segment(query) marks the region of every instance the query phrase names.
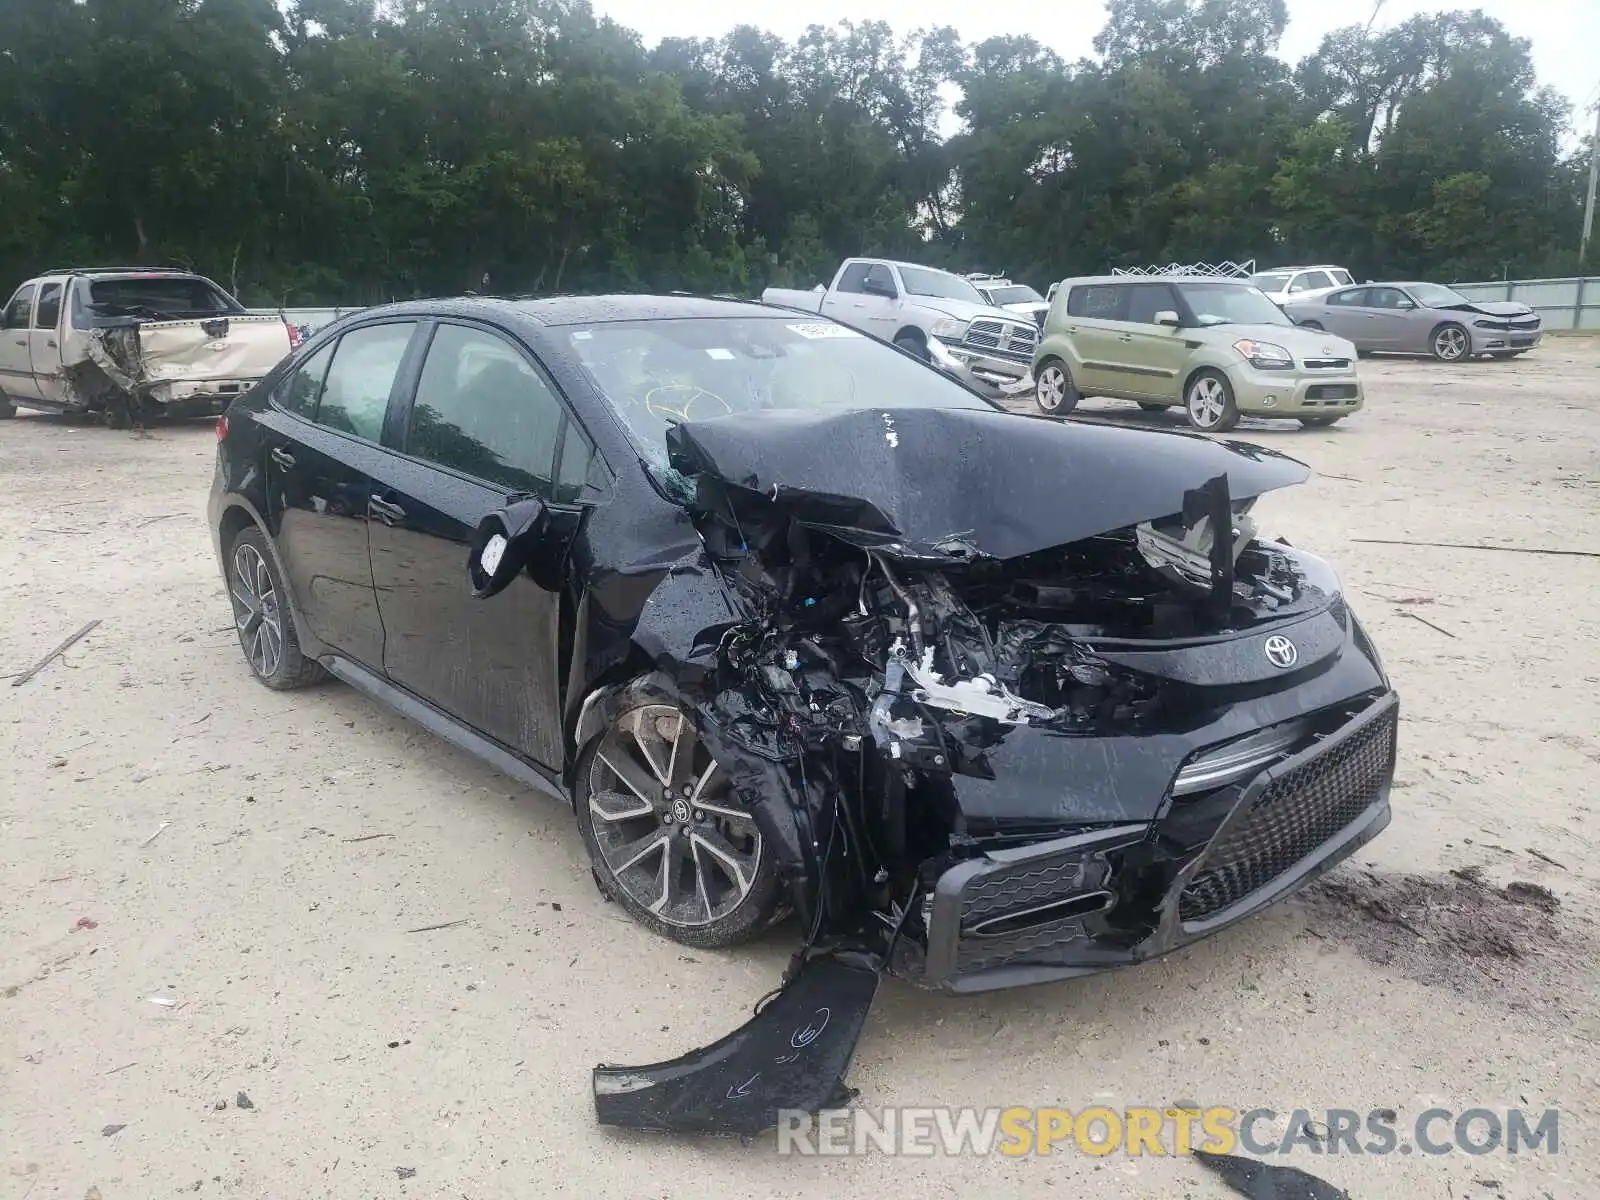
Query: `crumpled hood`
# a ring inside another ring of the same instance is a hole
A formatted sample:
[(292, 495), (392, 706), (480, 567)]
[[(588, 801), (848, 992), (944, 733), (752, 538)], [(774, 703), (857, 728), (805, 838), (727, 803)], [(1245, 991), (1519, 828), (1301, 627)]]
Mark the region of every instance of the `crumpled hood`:
[(1503, 302), (1475, 301), (1467, 305), (1449, 306), (1454, 309), (1479, 312), (1488, 315), (1503, 317), (1524, 317), (1533, 315), (1534, 310), (1527, 304), (1513, 301)]
[(1226, 474), (1230, 496), (1238, 501), (1306, 480), (1308, 467), (1271, 449), (1191, 434), (1037, 418), (990, 409), (876, 408), (844, 410), (764, 410), (683, 423), (667, 431), (671, 464), (686, 475), (707, 477), (787, 505), (796, 520), (860, 546), (910, 558), (957, 559), (980, 555), (1004, 560), (1182, 512), (1185, 493)]

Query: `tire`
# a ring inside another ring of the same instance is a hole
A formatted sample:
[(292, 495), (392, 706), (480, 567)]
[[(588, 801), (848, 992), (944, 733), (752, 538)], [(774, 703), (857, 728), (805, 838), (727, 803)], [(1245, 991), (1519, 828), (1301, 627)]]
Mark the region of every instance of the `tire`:
[(255, 678), (269, 689), (285, 691), (304, 687), (322, 678), (324, 668), (302, 654), (290, 609), (284, 601), (286, 594), (264, 535), (253, 525), (241, 531), (231, 544), (226, 555), (226, 582), (242, 650)]
[(14, 418), (17, 411), (16, 407), (10, 400), (4, 391), (0, 389), (0, 420), (8, 420)]
[(108, 402), (103, 414), (103, 418), (105, 427), (112, 430), (126, 430), (131, 427), (131, 415), (128, 403), (124, 400), (114, 398)]
[(763, 841), (754, 820), (733, 796), (727, 773), (715, 764), (688, 719), (664, 690), (645, 679), (630, 684), (618, 702), (616, 720), (586, 745), (576, 764), (574, 795), (576, 818), (598, 886), (648, 931), (681, 944), (706, 949), (732, 946), (746, 941), (771, 923), (780, 901), (776, 853)]
[(1435, 358), (1444, 362), (1458, 362), (1472, 357), (1470, 336), (1464, 327), (1455, 322), (1445, 322), (1435, 328), (1430, 337), (1430, 348)]
[(1138, 407), (1142, 410), (1149, 413), (1155, 413), (1164, 412), (1168, 406), (1162, 403), (1146, 402), (1138, 402)]
[(1063, 415), (1074, 410), (1081, 397), (1065, 363), (1055, 358), (1044, 359), (1035, 377), (1035, 401), (1040, 410), (1048, 415)]
[(926, 343), (920, 336), (907, 332), (901, 332), (894, 340), (894, 345), (927, 363), (931, 358)]
[(1184, 411), (1191, 427), (1206, 433), (1225, 432), (1235, 427), (1240, 419), (1231, 385), (1224, 373), (1207, 367), (1195, 373), (1187, 382), (1184, 393)]
[(1300, 423), (1306, 428), (1316, 428), (1329, 427), (1343, 419), (1343, 414), (1335, 416), (1315, 416), (1299, 418)]

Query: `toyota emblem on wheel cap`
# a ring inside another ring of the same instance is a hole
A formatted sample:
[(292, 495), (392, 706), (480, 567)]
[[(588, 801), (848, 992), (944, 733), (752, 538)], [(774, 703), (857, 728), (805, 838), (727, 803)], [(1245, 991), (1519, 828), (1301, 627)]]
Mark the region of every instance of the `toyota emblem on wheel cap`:
[(1267, 658), (1273, 665), (1281, 669), (1288, 669), (1296, 664), (1298, 656), (1297, 649), (1293, 642), (1281, 635), (1273, 635), (1267, 639), (1264, 645), (1264, 651)]

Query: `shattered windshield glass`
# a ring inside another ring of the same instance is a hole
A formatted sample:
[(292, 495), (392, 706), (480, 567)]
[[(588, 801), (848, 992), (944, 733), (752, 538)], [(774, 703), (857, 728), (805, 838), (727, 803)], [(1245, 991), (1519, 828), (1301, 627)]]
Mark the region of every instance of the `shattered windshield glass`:
[(896, 407), (989, 409), (993, 407), (954, 381), (883, 344), (834, 322), (760, 318), (703, 318), (607, 323), (568, 331), (569, 343), (595, 384), (616, 409), (646, 458), (660, 466), (666, 463), (666, 429), (681, 422), (761, 410), (845, 410), (891, 403)]
[(1198, 324), (1203, 327), (1226, 324), (1286, 325), (1293, 324), (1279, 307), (1256, 287), (1222, 283), (1185, 283), (1175, 285), (1194, 313)]

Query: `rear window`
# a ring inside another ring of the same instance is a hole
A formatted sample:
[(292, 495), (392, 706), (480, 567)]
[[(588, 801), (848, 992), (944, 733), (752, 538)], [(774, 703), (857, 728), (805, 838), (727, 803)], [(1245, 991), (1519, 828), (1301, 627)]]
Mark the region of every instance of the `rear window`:
[(88, 302), (92, 315), (104, 317), (131, 316), (153, 319), (189, 319), (222, 315), (238, 315), (246, 310), (208, 280), (191, 276), (150, 276), (97, 279), (88, 284)]

